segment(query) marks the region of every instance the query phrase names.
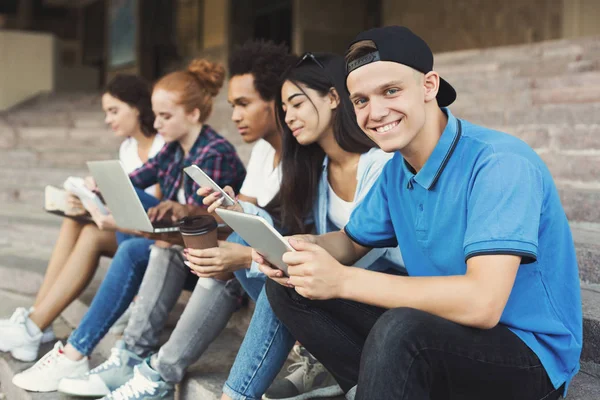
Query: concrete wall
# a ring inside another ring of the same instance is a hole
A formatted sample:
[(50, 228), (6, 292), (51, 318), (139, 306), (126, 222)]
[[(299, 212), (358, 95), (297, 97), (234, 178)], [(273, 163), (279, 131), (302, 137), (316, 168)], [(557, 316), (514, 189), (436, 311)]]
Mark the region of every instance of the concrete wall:
[[(229, 0), (178, 0), (177, 19), (177, 33), (179, 50), (184, 60), (184, 65), (192, 59), (198, 57), (206, 58), (212, 61), (220, 62), (226, 65), (229, 52), (231, 38), (230, 31), (230, 15)], [(220, 93), (214, 100), (213, 111), (207, 122), (221, 134), (234, 144), (243, 161), (247, 162), (252, 147), (244, 143), (231, 120), (231, 108), (227, 102), (227, 80)]]
[(229, 31), (230, 27), (230, 6), (228, 0), (177, 0), (177, 37), (178, 51), (185, 61), (198, 57), (204, 57), (215, 61), (226, 62), (230, 41)]
[(293, 51), (300, 54), (306, 51), (343, 53), (349, 43), (356, 34), (367, 27), (367, 0), (293, 0)]
[(405, 25), (424, 38), (434, 52), (498, 46), (527, 43), (560, 38), (562, 34), (562, 25), (563, 0), (514, 0), (501, 2), (485, 0), (382, 0), (382, 25)]
[(53, 35), (13, 31), (0, 31), (0, 79), (0, 112), (41, 92), (54, 90), (56, 43)]
[(563, 38), (573, 38), (581, 36), (596, 35), (600, 35), (600, 1), (596, 0), (564, 0), (563, 13)]
[(98, 68), (86, 66), (61, 66), (59, 65), (56, 70), (55, 83), (55, 91), (59, 92), (80, 91), (98, 91), (100, 84), (100, 72)]

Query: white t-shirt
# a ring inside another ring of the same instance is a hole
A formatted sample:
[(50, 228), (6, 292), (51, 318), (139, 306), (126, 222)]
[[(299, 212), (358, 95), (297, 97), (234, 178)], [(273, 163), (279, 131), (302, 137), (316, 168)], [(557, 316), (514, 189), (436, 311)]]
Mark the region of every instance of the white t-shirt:
[(328, 216), (330, 221), (336, 226), (341, 229), (345, 227), (349, 220), (352, 211), (355, 205), (355, 201), (348, 202), (344, 200), (338, 196), (330, 185), (328, 185)]
[(257, 203), (259, 207), (263, 207), (267, 205), (279, 191), (281, 180), (281, 164), (278, 164), (276, 168), (273, 168), (275, 154), (275, 150), (265, 139), (259, 139), (253, 148), (247, 168), (246, 177), (240, 190), (240, 194), (257, 199)]
[(180, 188), (177, 192), (177, 202), (184, 205), (188, 203), (187, 202), (184, 189), (182, 188)]
[[(143, 165), (143, 163), (138, 154), (138, 143), (136, 139), (129, 137), (121, 143), (119, 153), (119, 158), (122, 163), (127, 174), (129, 174)], [(162, 148), (164, 146), (165, 142), (161, 135), (157, 134), (154, 138), (153, 142), (148, 155), (148, 159), (154, 157)], [(154, 185), (145, 190), (149, 195), (157, 196), (156, 186)]]

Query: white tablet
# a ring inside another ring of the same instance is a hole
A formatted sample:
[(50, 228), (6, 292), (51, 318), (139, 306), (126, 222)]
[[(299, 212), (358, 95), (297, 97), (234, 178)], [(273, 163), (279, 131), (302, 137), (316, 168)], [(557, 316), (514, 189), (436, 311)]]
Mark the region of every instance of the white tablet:
[(281, 270), (287, 275), (287, 266), (282, 259), (283, 254), (290, 251), (295, 251), (283, 237), (264, 218), (239, 212), (227, 210), (222, 208), (217, 208), (216, 211), (219, 216), (254, 249), (273, 265)]
[(193, 165), (184, 169), (184, 172), (190, 176), (199, 186), (204, 187), (209, 187), (216, 191), (220, 192), (224, 199), (222, 205), (225, 206), (231, 206), (235, 204), (235, 201), (217, 184), (203, 171), (195, 165)]

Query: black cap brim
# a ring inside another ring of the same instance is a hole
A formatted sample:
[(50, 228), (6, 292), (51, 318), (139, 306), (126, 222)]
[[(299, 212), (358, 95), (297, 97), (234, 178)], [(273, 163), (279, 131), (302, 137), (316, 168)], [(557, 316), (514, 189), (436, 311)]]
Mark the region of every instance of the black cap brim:
[(446, 81), (440, 77), (440, 86), (436, 97), (438, 102), (439, 107), (446, 107), (453, 103), (456, 99), (457, 95), (455, 89)]

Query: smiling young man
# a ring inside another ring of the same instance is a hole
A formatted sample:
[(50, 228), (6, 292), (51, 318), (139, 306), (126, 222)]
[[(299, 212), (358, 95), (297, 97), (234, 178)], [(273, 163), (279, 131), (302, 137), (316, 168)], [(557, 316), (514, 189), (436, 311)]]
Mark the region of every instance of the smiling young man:
[[(578, 370), (582, 341), (582, 318), (577, 263), (569, 226), (550, 172), (535, 152), (520, 139), (455, 118), (447, 107), (457, 98), (454, 89), (433, 70), (433, 56), (427, 44), (405, 27), (376, 28), (359, 34), (347, 53), (347, 83), (359, 125), (384, 151), (397, 152), (343, 231), (289, 240), (297, 251), (284, 255), (290, 278), (264, 264), (260, 268), (271, 278), (266, 287), (273, 310), (297, 339), (323, 363), (350, 397), (373, 400), (404, 399), (558, 399)], [(373, 247), (400, 246), (409, 276), (396, 276), (348, 267)], [(265, 263), (257, 253), (254, 260)]]

